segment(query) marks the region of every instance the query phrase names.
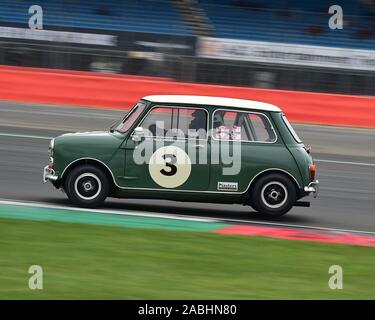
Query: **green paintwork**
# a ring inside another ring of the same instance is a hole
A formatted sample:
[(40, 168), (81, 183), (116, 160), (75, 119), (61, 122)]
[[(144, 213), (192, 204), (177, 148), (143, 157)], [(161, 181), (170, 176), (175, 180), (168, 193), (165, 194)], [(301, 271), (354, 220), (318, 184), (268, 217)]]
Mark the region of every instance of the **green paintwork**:
[[(116, 197), (169, 199), (173, 200), (230, 203), (247, 203), (249, 186), (254, 177), (266, 170), (275, 169), (284, 171), (293, 177), (300, 189), (299, 197), (306, 196), (302, 189), (309, 184), (310, 180), (308, 166), (313, 163), (311, 157), (306, 151), (303, 144), (296, 142), (283, 120), (281, 112), (254, 111), (264, 114), (269, 118), (277, 135), (277, 142), (271, 143), (241, 142), (241, 168), (238, 174), (230, 176), (222, 174), (222, 164), (211, 164), (210, 158), (208, 164), (193, 164), (190, 177), (185, 183), (178, 187), (171, 189), (161, 187), (153, 181), (148, 170), (148, 165), (134, 165), (133, 156), (135, 145), (131, 137), (134, 130), (154, 105), (150, 101), (146, 101), (146, 108), (133, 125), (126, 133), (112, 132), (92, 132), (61, 135), (55, 139), (54, 156), (54, 170), (60, 179), (54, 184), (59, 187), (69, 172), (69, 165), (78, 161), (97, 161), (109, 168), (110, 172), (114, 179), (115, 187), (111, 196)], [(218, 191), (218, 181), (238, 183), (238, 191)], [(212, 116), (214, 111), (221, 108), (230, 109), (226, 106), (220, 107), (204, 106), (209, 116), (209, 129), (212, 129)], [(210, 137), (204, 143), (208, 155), (218, 142)], [(185, 139), (177, 143), (180, 148), (187, 151)], [(183, 105), (178, 106), (197, 108), (201, 106), (187, 104)], [(233, 111), (243, 112), (247, 110), (233, 108)], [(164, 107), (173, 104), (163, 103)], [(149, 144), (156, 143), (150, 140)]]

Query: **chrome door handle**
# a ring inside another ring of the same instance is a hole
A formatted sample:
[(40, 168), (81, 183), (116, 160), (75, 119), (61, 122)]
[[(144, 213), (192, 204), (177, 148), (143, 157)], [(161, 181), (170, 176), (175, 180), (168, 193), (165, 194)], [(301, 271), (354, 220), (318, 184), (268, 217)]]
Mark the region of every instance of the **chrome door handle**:
[(197, 144), (192, 146), (195, 147), (197, 149), (203, 149), (204, 147), (205, 146), (201, 144)]

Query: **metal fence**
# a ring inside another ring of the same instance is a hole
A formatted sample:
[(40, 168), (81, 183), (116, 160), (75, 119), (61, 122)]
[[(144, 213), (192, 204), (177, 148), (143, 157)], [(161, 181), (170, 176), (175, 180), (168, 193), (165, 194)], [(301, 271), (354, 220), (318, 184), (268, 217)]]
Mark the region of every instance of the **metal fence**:
[(118, 73), (172, 78), (177, 81), (181, 81), (251, 87), (339, 93), (358, 95), (375, 95), (375, 72), (348, 70), (328, 68), (319, 68), (255, 63), (229, 60), (209, 59), (180, 55), (169, 49), (157, 49), (152, 52), (146, 52), (132, 51), (125, 48), (108, 50), (109, 49), (71, 46), (63, 44), (42, 44), (8, 41), (0, 41), (0, 64), (7, 65), (24, 66), (73, 70)]

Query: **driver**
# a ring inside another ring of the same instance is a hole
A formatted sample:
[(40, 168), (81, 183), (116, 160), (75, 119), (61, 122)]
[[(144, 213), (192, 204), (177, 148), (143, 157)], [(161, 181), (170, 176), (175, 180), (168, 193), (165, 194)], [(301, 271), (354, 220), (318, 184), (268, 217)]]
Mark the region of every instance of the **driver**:
[(213, 129), (215, 129), (219, 127), (224, 125), (224, 111), (216, 111), (214, 115), (213, 125)]
[(192, 119), (189, 125), (189, 137), (195, 137), (199, 136), (199, 134), (204, 132), (204, 135), (206, 135), (206, 114), (204, 110), (202, 110), (196, 109), (192, 114)]

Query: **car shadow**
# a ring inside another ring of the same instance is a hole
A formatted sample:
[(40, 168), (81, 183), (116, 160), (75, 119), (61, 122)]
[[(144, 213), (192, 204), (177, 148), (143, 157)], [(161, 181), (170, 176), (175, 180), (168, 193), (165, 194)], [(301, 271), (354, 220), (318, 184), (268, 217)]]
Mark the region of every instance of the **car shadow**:
[[(228, 205), (205, 203), (183, 202), (164, 200), (134, 199), (109, 199), (98, 209), (109, 210), (116, 210), (139, 211), (150, 213), (171, 214), (184, 216), (205, 217), (223, 220), (237, 220), (236, 223), (263, 222), (276, 222), (286, 224), (306, 224), (314, 221), (311, 218), (297, 213), (293, 209), (286, 215), (279, 217), (274, 217), (261, 214), (255, 211), (250, 206), (234, 205)], [(70, 207), (75, 207), (68, 199), (58, 198), (53, 199), (49, 198), (46, 202), (52, 204)]]

